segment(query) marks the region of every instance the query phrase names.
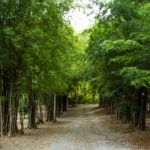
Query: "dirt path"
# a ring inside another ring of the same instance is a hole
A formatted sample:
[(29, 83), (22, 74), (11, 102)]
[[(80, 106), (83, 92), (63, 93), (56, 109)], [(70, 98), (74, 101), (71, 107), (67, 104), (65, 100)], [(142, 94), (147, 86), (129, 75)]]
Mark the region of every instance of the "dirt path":
[(13, 138), (7, 139), (9, 138), (0, 139), (0, 143), (1, 147), (0, 149), (7, 150), (135, 150), (139, 149), (141, 150), (143, 149), (141, 145), (133, 144), (128, 139), (123, 136), (122, 137), (122, 133), (114, 131), (106, 125), (102, 124), (105, 122), (106, 116), (98, 109), (93, 105), (88, 105), (84, 106), (80, 106), (76, 108), (71, 109), (60, 118), (59, 118), (57, 123), (55, 124), (49, 123), (42, 125), (39, 126), (39, 129), (35, 130), (27, 130), (25, 135), (23, 136), (17, 136)]

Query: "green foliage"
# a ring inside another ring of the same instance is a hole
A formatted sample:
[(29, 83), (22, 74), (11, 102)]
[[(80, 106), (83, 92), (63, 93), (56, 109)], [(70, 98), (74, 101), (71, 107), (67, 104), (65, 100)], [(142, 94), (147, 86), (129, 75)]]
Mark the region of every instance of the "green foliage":
[(89, 80), (95, 80), (96, 87), (101, 93), (107, 97), (115, 97), (127, 94), (125, 89), (131, 87), (139, 89), (141, 87), (145, 87), (149, 90), (150, 84), (150, 73), (149, 75), (150, 67), (149, 69), (150, 63), (149, 59), (150, 57), (150, 52), (149, 48), (150, 40), (149, 35), (150, 37), (149, 29), (148, 31), (150, 21), (148, 16), (149, 14), (148, 7), (149, 9), (149, 2), (145, 1), (144, 3), (143, 1), (139, 2), (134, 0), (130, 1), (117, 0), (101, 5), (100, 9), (104, 16), (98, 15), (98, 21), (91, 30), (91, 36), (89, 41), (89, 45), (87, 49), (87, 57), (91, 65), (91, 69), (89, 69)]
[(67, 0), (59, 1), (54, 0), (50, 1), (45, 0), (43, 1), (40, 0), (36, 1), (31, 0), (27, 1), (23, 0), (24, 1), (2, 1), (0, 7), (1, 18), (0, 19), (0, 35), (1, 33), (0, 42), (0, 72), (1, 70), (0, 79), (3, 84), (7, 84), (8, 92), (9, 94), (9, 83), (12, 79), (13, 83), (13, 88), (15, 92), (19, 95), (25, 94), (28, 95), (35, 93), (36, 97), (40, 95), (44, 96), (51, 93), (67, 93), (70, 86), (73, 78), (76, 76), (72, 68), (75, 64), (75, 61), (72, 61), (73, 56), (76, 55), (75, 44), (76, 37), (74, 35), (73, 30), (70, 25), (64, 18), (64, 14), (72, 7), (72, 0), (66, 1)]
[(0, 101), (4, 101), (5, 99), (5, 97), (4, 96), (0, 96)]
[(24, 94), (21, 98), (18, 110), (20, 114), (25, 116), (27, 114), (28, 110), (28, 106), (27, 99), (25, 95)]
[[(42, 95), (55, 92), (58, 93), (71, 93), (77, 91), (79, 87), (83, 87), (82, 92), (77, 96), (84, 97), (84, 92), (89, 94), (88, 99), (92, 98), (92, 95), (96, 95), (100, 91), (108, 97), (124, 94), (124, 87), (131, 86), (138, 88), (142, 86), (149, 88), (150, 84), (149, 73), (150, 59), (149, 45), (150, 47), (149, 16), (149, 11), (150, 5), (148, 1), (140, 2), (134, 0), (130, 1), (119, 0), (115, 0), (109, 3), (101, 4), (100, 10), (102, 15), (98, 14), (96, 23), (92, 29), (75, 36), (73, 30), (68, 22), (64, 18), (65, 13), (73, 6), (73, 0), (67, 0), (60, 1), (54, 0), (50, 1), (42, 0), (35, 1), (31, 0), (27, 1), (23, 0), (21, 1), (2, 1), (0, 7), (1, 18), (0, 19), (0, 35), (1, 33), (0, 42), (0, 80), (6, 79), (3, 83), (10, 87), (9, 83), (12, 79), (14, 90), (18, 93), (24, 93), (29, 94), (33, 92)], [(8, 94), (10, 89), (8, 88)]]
[(128, 79), (130, 83), (130, 85), (136, 87), (136, 88), (140, 88), (141, 86), (144, 87), (149, 88), (150, 86), (150, 71), (148, 70), (142, 70), (135, 67), (126, 67), (122, 69), (121, 74), (126, 78), (124, 79)]

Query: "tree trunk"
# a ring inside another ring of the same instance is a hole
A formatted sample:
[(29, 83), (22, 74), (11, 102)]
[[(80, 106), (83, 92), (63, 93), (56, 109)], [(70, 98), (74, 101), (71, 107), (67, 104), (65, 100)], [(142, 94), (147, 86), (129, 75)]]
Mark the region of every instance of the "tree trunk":
[(2, 138), (4, 136), (3, 129), (3, 115), (2, 102), (0, 100), (0, 134)]
[(68, 104), (68, 100), (66, 95), (64, 96), (63, 97), (63, 111), (67, 111)]
[(92, 93), (93, 105), (95, 102), (95, 92)]
[(54, 97), (53, 102), (54, 100), (53, 107), (53, 122), (56, 122), (56, 93), (54, 93)]
[(20, 120), (21, 130), (20, 128), (21, 134), (24, 134), (24, 124), (23, 113), (21, 109), (20, 116)]
[(60, 117), (61, 105), (61, 96), (57, 95), (56, 98), (56, 116)]
[(42, 106), (43, 105), (39, 104), (39, 123), (44, 123), (43, 119), (43, 115)]
[(115, 118), (113, 117), (114, 111), (114, 101), (115, 100), (111, 99), (111, 119)]
[(14, 126), (13, 121), (14, 117), (14, 113), (15, 105), (14, 107), (15, 103), (15, 101), (14, 103), (15, 99), (13, 94), (13, 90), (12, 87), (13, 89), (12, 85), (13, 87), (12, 83), (12, 79), (10, 85), (10, 90), (9, 105), (9, 130), (8, 137), (12, 137), (10, 136), (14, 135), (15, 131), (14, 130)]
[(63, 114), (63, 96), (61, 96), (60, 109), (60, 114)]
[(47, 97), (46, 105), (47, 113), (46, 120), (48, 121), (52, 121), (53, 119), (53, 96), (51, 93), (51, 95)]
[(29, 124), (28, 125), (29, 129), (35, 128), (33, 129), (37, 128), (36, 121), (36, 102), (32, 94), (29, 96)]
[(143, 87), (141, 87), (141, 100), (140, 111), (139, 124), (139, 128), (144, 131), (146, 127), (146, 111), (147, 97), (147, 92), (145, 88)]

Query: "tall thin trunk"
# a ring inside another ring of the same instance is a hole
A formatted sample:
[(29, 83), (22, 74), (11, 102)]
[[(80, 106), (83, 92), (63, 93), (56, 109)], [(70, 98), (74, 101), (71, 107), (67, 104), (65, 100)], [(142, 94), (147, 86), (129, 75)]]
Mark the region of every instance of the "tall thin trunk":
[(139, 127), (141, 130), (145, 130), (146, 126), (146, 111), (147, 97), (147, 90), (146, 92), (145, 88), (141, 87), (141, 99), (140, 112), (139, 123)]
[(9, 130), (8, 137), (11, 137), (13, 133), (12, 134), (13, 126), (13, 115), (12, 117), (13, 113), (13, 102), (12, 98), (13, 100), (12, 94), (13, 90), (12, 92), (12, 79), (10, 82), (10, 92), (9, 105)]
[(36, 103), (34, 98), (32, 94), (33, 94), (32, 92), (31, 95), (29, 97), (29, 122), (28, 126), (30, 129), (35, 128), (37, 128), (36, 121)]
[(2, 102), (0, 100), (0, 134), (2, 138), (4, 136), (3, 129), (3, 113), (2, 106)]
[(53, 108), (53, 122), (56, 122), (56, 93), (54, 93), (54, 97), (53, 101), (54, 99)]
[(23, 113), (21, 109), (20, 115), (20, 119), (21, 131), (20, 129), (22, 135), (23, 133), (24, 135), (24, 124)]
[(114, 101), (112, 97), (111, 102), (111, 119), (113, 119), (114, 109)]
[(62, 97), (64, 98), (62, 99), (63, 101), (63, 111), (67, 111), (68, 103), (68, 99), (66, 95)]
[(39, 104), (39, 123), (44, 123), (43, 119), (43, 115), (42, 106), (43, 105)]
[(47, 116), (46, 114), (46, 120), (48, 121), (52, 121), (53, 119), (53, 105), (54, 99), (53, 101), (53, 96), (51, 93), (47, 98), (46, 103), (47, 114), (46, 112)]
[[(3, 131), (3, 112), (2, 99), (0, 99), (0, 135), (2, 138), (4, 134)], [(2, 94), (2, 80), (0, 78), (0, 97)], [(1, 73), (0, 75), (2, 75)]]
[(93, 105), (95, 102), (95, 93), (92, 94), (93, 100)]
[(61, 109), (60, 107), (60, 113), (63, 114), (63, 96), (61, 96), (61, 107), (60, 105)]

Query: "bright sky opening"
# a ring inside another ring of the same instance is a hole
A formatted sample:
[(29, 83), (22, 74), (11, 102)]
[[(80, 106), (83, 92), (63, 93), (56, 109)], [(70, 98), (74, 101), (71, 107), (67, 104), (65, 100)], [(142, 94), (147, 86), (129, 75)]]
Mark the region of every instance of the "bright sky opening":
[(93, 5), (91, 6), (95, 9), (91, 9), (87, 7), (88, 5), (92, 4), (91, 0), (76, 0), (75, 2), (83, 8), (79, 8), (71, 9), (67, 15), (70, 19), (71, 24), (74, 29), (76, 33), (79, 33), (86, 29), (90, 28), (90, 26), (92, 26), (94, 24), (95, 20), (96, 19), (94, 19), (97, 12), (98, 12), (98, 8), (97, 6), (93, 6)]

